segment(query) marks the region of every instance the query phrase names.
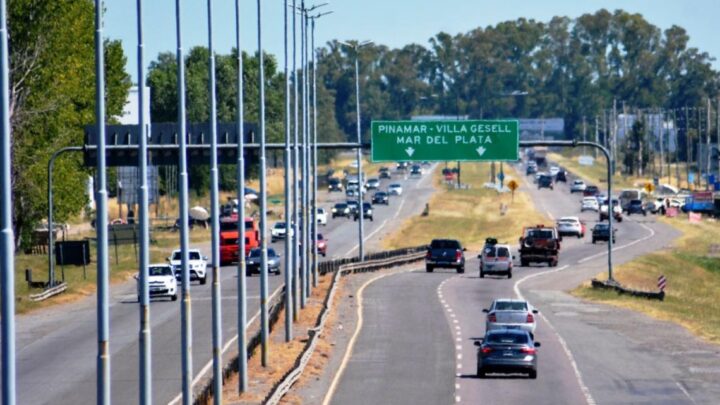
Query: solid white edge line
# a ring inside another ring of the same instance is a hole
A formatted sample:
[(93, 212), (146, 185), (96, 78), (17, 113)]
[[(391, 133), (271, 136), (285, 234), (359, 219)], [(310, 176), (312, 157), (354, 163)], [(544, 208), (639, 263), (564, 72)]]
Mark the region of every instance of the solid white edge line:
[(356, 295), (357, 313), (357, 322), (355, 330), (349, 342), (339, 367), (323, 400), (322, 404), (327, 405), (329, 404), (337, 388), (340, 379), (349, 362), (353, 349), (363, 325), (363, 293), (366, 287), (372, 283), (387, 276), (409, 272), (415, 270), (414, 268), (409, 268), (411, 269), (402, 270), (398, 272), (381, 274), (365, 282), (359, 289)]
[[(640, 222), (634, 222), (649, 231), (649, 234), (644, 237), (628, 243), (624, 245), (619, 246), (612, 249), (613, 252), (627, 248), (636, 244), (642, 242), (655, 236), (655, 231), (651, 228)], [(608, 254), (607, 250), (582, 259), (576, 263), (580, 264), (587, 262), (594, 259)]]
[[(381, 224), (379, 227), (369, 234), (363, 239), (364, 242), (371, 238), (372, 236), (383, 228), (387, 222), (386, 218)], [(359, 244), (356, 244), (355, 246), (348, 251), (344, 256), (348, 256), (359, 247)]]
[[(549, 321), (543, 314), (542, 312), (539, 312), (540, 317), (545, 321), (549, 328), (555, 335), (569, 360), (579, 385), (588, 405), (594, 405), (596, 404), (588, 388), (585, 384), (582, 375), (572, 354), (566, 342)], [(519, 285), (525, 281), (532, 278), (557, 272), (564, 270), (569, 267), (569, 265), (564, 266), (551, 270), (531, 274), (524, 277), (516, 282), (513, 287), (516, 295), (522, 300), (526, 300), (519, 289)]]
[(675, 382), (676, 384), (688, 399), (694, 404), (696, 404), (696, 401), (692, 398), (690, 394), (680, 382), (676, 380)]

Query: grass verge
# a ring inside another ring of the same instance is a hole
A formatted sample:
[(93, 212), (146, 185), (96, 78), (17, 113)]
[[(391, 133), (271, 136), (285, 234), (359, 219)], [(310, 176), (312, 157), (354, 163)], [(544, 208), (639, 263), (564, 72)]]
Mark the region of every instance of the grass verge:
[[(435, 171), (433, 181), (438, 189), (429, 202), (429, 215), (408, 218), (397, 231), (387, 237), (383, 242), (385, 249), (393, 249), (427, 244), (434, 238), (448, 238), (460, 240), (467, 249), (477, 250), (481, 249), (486, 237), (496, 237), (499, 241), (514, 244), (521, 233), (523, 226), (542, 223), (551, 224), (550, 219), (538, 212), (528, 194), (521, 191), (515, 191), (514, 201), (510, 193), (501, 194), (494, 190), (482, 187), (490, 177), (490, 163), (463, 163), (461, 167), (461, 182), (470, 185), (470, 189), (456, 189), (444, 184), (440, 170)], [(512, 169), (506, 169), (507, 182), (510, 174), (519, 180), (521, 176)], [(503, 216), (500, 211), (500, 204), (507, 204), (507, 212)]]
[[(659, 275), (664, 275), (668, 281), (665, 300), (661, 302), (635, 298), (617, 294), (612, 291), (605, 291), (593, 289), (588, 282), (573, 290), (572, 294), (578, 297), (634, 310), (644, 313), (654, 318), (673, 322), (681, 325), (697, 336), (714, 343), (720, 343), (720, 313), (716, 310), (720, 299), (720, 258), (708, 256), (710, 245), (720, 240), (720, 229), (717, 222), (705, 221), (699, 224), (689, 224), (686, 218), (661, 219), (684, 233), (670, 248), (646, 255), (616, 268), (613, 276), (626, 287), (647, 290), (657, 290), (656, 283)], [(607, 278), (603, 272), (598, 278)]]

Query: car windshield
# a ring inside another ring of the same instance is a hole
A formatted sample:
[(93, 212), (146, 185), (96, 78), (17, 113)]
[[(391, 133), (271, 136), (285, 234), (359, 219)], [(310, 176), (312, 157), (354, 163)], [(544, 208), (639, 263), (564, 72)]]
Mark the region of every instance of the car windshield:
[(286, 227), (286, 226), (285, 222), (277, 222), (274, 226), (275, 228), (280, 229), (285, 229)]
[(505, 311), (518, 311), (527, 310), (527, 303), (522, 301), (496, 301), (495, 303), (494, 310)]
[[(200, 260), (200, 253), (196, 251), (190, 251), (188, 255), (189, 256), (189, 260)], [(181, 251), (175, 251), (173, 254), (172, 260), (177, 261), (181, 260), (182, 256), (181, 255)]]
[(249, 254), (249, 257), (260, 257), (261, 255), (261, 250), (257, 248), (253, 249), (252, 249)]
[(515, 333), (488, 333), (485, 339), (485, 343), (498, 344), (527, 344), (529, 341), (527, 334)]
[(460, 245), (458, 241), (452, 240), (433, 240), (431, 243), (431, 249), (459, 249)]
[(172, 270), (170, 267), (166, 266), (155, 266), (149, 268), (149, 276), (172, 276), (173, 274)]
[(388, 187), (392, 188), (400, 188), (402, 187), (398, 184), (393, 184)]
[(640, 200), (631, 200), (630, 204), (635, 205), (642, 205), (642, 201)]
[(595, 229), (601, 231), (607, 230), (609, 229), (609, 225), (607, 224), (600, 223), (595, 226)]
[(485, 253), (486, 257), (492, 258), (495, 257), (506, 258), (510, 256), (509, 250), (505, 247), (489, 247), (485, 248)]
[(335, 208), (340, 209), (345, 209), (347, 206), (347, 204), (343, 203), (339, 203), (335, 205)]

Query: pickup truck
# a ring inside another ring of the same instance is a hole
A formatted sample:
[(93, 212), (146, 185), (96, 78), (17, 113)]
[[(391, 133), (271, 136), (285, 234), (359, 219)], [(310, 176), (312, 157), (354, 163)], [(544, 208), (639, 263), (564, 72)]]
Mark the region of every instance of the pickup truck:
[(526, 267), (531, 263), (546, 263), (552, 267), (557, 266), (559, 260), (558, 256), (560, 248), (560, 237), (556, 228), (541, 225), (530, 227), (526, 227), (523, 231), (523, 235), (519, 239), (520, 247), (519, 251), (520, 255), (521, 266)]
[(459, 241), (447, 239), (434, 239), (429, 246), (427, 251), (425, 263), (427, 272), (433, 272), (435, 268), (455, 268), (458, 273), (464, 273), (465, 263), (464, 252), (466, 249), (462, 247)]

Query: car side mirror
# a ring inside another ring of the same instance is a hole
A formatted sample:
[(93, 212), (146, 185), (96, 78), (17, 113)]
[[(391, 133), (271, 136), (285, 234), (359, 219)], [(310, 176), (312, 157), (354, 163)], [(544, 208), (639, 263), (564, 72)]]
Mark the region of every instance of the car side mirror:
[(480, 341), (476, 341), (472, 344), (474, 344), (474, 346), (479, 346), (477, 347), (481, 346), (481, 342)]
[(208, 259), (208, 257), (206, 256), (204, 256), (202, 257), (204, 261), (207, 261)]
[(489, 309), (483, 309), (482, 312), (487, 313), (489, 313)]
[(539, 311), (537, 309), (533, 309), (532, 312), (534, 314), (538, 314)]
[(139, 280), (139, 276), (136, 274), (134, 276), (133, 274), (133, 278), (136, 280)]
[(539, 342), (534, 342), (534, 347), (541, 347), (541, 343)]
[(467, 248), (462, 248), (462, 251), (467, 251)]
[(170, 257), (166, 257), (166, 261), (169, 262), (171, 261), (171, 258)]

